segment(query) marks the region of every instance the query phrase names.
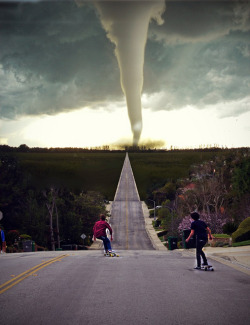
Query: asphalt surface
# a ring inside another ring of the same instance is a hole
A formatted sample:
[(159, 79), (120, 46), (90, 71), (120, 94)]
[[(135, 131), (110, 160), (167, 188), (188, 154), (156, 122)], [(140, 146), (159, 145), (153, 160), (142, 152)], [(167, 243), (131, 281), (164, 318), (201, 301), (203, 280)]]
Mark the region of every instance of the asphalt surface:
[(249, 323), (250, 277), (245, 274), (218, 262), (214, 261), (215, 272), (193, 271), (194, 258), (177, 251), (143, 250), (120, 250), (120, 257), (104, 257), (101, 251), (95, 250), (90, 251), (60, 252), (48, 252), (9, 254), (0, 257), (1, 272), (0, 305), (1, 324), (5, 325), (28, 324), (52, 325), (67, 324), (84, 324), (88, 325), (101, 324), (122, 325), (133, 324), (137, 325), (184, 324), (235, 324), (244, 325)]
[(154, 249), (146, 231), (142, 206), (134, 178), (128, 155), (126, 155), (120, 178), (114, 200), (112, 204), (110, 223), (114, 231), (114, 240), (111, 246), (116, 250), (124, 249), (135, 250), (147, 250)]
[[(249, 303), (250, 299), (250, 276), (242, 270), (242, 263), (248, 268), (246, 261), (249, 261), (249, 248), (207, 250), (206, 252), (213, 260), (214, 272), (194, 270), (195, 258), (193, 250), (182, 250), (168, 251), (157, 238), (150, 219), (147, 214), (147, 208), (138, 198), (129, 200), (130, 193), (136, 191), (134, 187), (122, 193), (117, 189), (115, 204), (121, 202), (120, 209), (122, 213), (112, 213), (112, 221), (115, 228), (115, 243), (120, 257), (104, 257), (102, 249), (85, 251), (39, 252), (0, 255), (0, 319), (2, 325), (27, 325), (31, 324), (46, 325), (83, 325), (101, 324), (106, 325), (178, 325), (186, 324), (199, 325), (213, 324), (218, 325), (231, 324), (244, 325), (249, 323), (250, 315)], [(132, 226), (138, 222), (143, 225), (145, 220), (144, 232), (142, 226), (138, 226), (139, 237), (145, 237), (146, 244), (150, 240), (149, 249), (144, 249), (145, 242), (138, 241), (138, 237), (132, 231)], [(143, 221), (139, 208), (129, 208), (130, 203), (140, 205), (143, 212)], [(125, 189), (129, 171), (125, 167)], [(119, 185), (124, 181), (121, 175)], [(137, 251), (134, 247), (141, 247)]]

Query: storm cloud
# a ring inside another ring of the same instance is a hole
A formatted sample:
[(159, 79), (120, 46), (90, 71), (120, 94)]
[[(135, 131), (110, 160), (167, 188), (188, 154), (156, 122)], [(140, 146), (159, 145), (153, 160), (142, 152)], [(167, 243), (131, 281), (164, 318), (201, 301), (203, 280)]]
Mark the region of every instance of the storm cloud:
[(53, 114), (59, 112), (87, 106), (99, 106), (99, 101), (110, 100), (121, 97), (121, 91), (119, 85), (119, 71), (113, 53), (112, 45), (107, 42), (105, 34), (100, 24), (93, 7), (86, 4), (80, 8), (73, 2), (63, 2), (47, 2), (1, 5), (1, 29), (0, 40), (1, 44), (0, 73), (0, 82), (4, 86), (1, 91), (1, 116), (11, 118), (22, 115)]
[[(74, 1), (30, 1), (22, 3), (18, 2), (0, 2), (0, 118), (13, 119), (27, 115), (53, 114), (87, 107), (95, 109), (107, 106), (109, 102), (124, 101), (124, 95), (121, 91), (119, 69), (114, 53), (115, 47), (107, 38), (94, 6), (84, 0), (80, 6)], [(166, 10), (163, 16), (164, 23), (161, 27), (152, 22), (149, 26), (144, 65), (143, 107), (153, 110), (173, 110), (192, 105), (200, 109), (216, 104), (220, 109), (219, 117), (240, 115), (249, 109), (250, 67), (250, 2), (232, 1), (197, 1), (191, 2), (172, 1), (166, 3)]]

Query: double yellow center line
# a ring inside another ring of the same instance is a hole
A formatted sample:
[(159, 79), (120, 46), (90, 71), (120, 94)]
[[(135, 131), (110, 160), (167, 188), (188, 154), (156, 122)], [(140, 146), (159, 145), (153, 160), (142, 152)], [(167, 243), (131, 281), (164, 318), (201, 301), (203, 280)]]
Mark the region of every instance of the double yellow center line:
[(129, 247), (128, 228), (128, 175), (126, 172), (126, 199), (125, 203), (126, 219), (126, 248), (128, 251)]
[(126, 221), (126, 250), (130, 249), (129, 248), (129, 230), (128, 223), (129, 225), (128, 218), (128, 193), (129, 189), (128, 178), (128, 160), (126, 160), (126, 167), (125, 171), (126, 173), (125, 180), (126, 178), (125, 189), (125, 205)]
[(10, 280), (0, 285), (0, 294), (4, 293), (6, 291), (22, 281), (30, 276), (35, 274), (38, 271), (55, 262), (60, 261), (61, 261), (61, 259), (66, 257), (70, 255), (61, 255), (48, 261), (42, 263), (33, 267), (17, 276)]

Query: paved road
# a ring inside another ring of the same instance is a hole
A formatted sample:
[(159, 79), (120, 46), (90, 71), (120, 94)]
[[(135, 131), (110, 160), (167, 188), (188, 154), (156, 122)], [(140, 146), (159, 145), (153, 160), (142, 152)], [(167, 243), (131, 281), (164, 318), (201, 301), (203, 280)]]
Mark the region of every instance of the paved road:
[[(222, 325), (231, 324), (246, 325), (249, 321), (250, 278), (245, 274), (214, 261), (215, 272), (193, 271), (194, 258), (177, 251), (160, 251), (152, 250), (148, 251), (124, 250), (119, 258), (112, 258), (104, 257), (100, 251), (91, 251), (67, 252), (68, 256), (64, 256), (58, 252), (9, 254), (4, 256), (0, 256), (1, 274), (1, 284), (12, 281), (0, 288), (0, 292), (16, 281), (21, 281), (0, 294), (0, 312), (2, 325), (27, 325), (31, 324), (48, 325), (84, 325), (126, 325), (191, 324), (196, 325), (205, 324)], [(23, 277), (17, 278), (23, 272)]]
[[(0, 255), (0, 320), (2, 325), (94, 325), (98, 324), (107, 325), (180, 325), (184, 324), (201, 325), (226, 325), (230, 324), (245, 325), (249, 323), (250, 315), (249, 303), (250, 299), (250, 277), (246, 274), (213, 260), (215, 272), (194, 271), (195, 258), (185, 251), (167, 251), (153, 250), (150, 244), (146, 250), (148, 239), (142, 228), (138, 224), (141, 219), (140, 212), (135, 212), (134, 204), (138, 202), (139, 198), (133, 199), (137, 189), (133, 187), (126, 192), (121, 185), (121, 191), (117, 190), (114, 209), (121, 203), (120, 207), (113, 211), (112, 215), (116, 236), (116, 244), (120, 251), (121, 257), (114, 258), (104, 257), (101, 250), (57, 252), (47, 252), (8, 254)], [(130, 188), (129, 171), (126, 157), (120, 181)], [(132, 231), (135, 224), (140, 235), (136, 237)], [(141, 242), (137, 238), (146, 237)], [(117, 213), (119, 209), (126, 212)], [(140, 246), (140, 251), (134, 248)]]
[(134, 178), (128, 155), (126, 155), (119, 182), (113, 203), (112, 204), (111, 217), (110, 222), (114, 231), (114, 240), (112, 244), (114, 249), (145, 250), (154, 249), (145, 229), (145, 222), (142, 209), (142, 206)]

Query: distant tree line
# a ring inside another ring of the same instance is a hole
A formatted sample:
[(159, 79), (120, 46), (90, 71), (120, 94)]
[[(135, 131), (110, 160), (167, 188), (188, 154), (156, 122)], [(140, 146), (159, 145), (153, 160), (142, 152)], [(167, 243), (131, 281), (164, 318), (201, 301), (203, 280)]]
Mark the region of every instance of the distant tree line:
[[(149, 147), (144, 145), (140, 146), (128, 146), (130, 145), (119, 146), (119, 149), (114, 149), (108, 145), (101, 146), (97, 147), (84, 148), (74, 147), (52, 147), (48, 148), (44, 147), (30, 147), (25, 144), (21, 144), (20, 146), (16, 147), (12, 147), (8, 145), (0, 145), (0, 152), (4, 153), (19, 152), (26, 153), (30, 152), (37, 153), (81, 153), (88, 152), (86, 153), (93, 152), (122, 152), (126, 151), (131, 152), (166, 152), (193, 151), (200, 152), (209, 151), (213, 152), (225, 150), (236, 150), (234, 149), (229, 149), (226, 147), (220, 147), (217, 145), (200, 145), (199, 148), (180, 148), (172, 146), (168, 149), (161, 149)], [(240, 149), (245, 149), (243, 148), (237, 148)]]

